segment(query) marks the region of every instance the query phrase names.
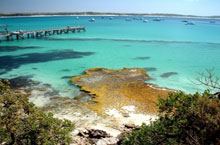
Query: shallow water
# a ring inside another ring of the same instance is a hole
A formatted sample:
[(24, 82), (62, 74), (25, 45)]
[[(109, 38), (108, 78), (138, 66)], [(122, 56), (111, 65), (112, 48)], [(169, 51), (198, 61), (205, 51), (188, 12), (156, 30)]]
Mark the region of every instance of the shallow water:
[(56, 89), (60, 91), (60, 95), (65, 96), (74, 97), (76, 88), (70, 82), (70, 77), (82, 74), (84, 70), (94, 67), (103, 67), (113, 69), (120, 69), (124, 67), (138, 67), (146, 69), (148, 73), (152, 78), (150, 82), (162, 87), (166, 87), (174, 89), (179, 89), (191, 94), (196, 91), (201, 91), (205, 88), (201, 86), (196, 86), (192, 84), (196, 77), (199, 77), (198, 72), (203, 72), (207, 69), (214, 68), (217, 75), (220, 75), (220, 60), (219, 56), (220, 52), (220, 22), (218, 19), (215, 24), (209, 23), (209, 19), (188, 19), (194, 21), (196, 25), (186, 25), (181, 21), (186, 19), (174, 18), (165, 18), (161, 21), (152, 21), (153, 17), (146, 17), (150, 22), (144, 23), (140, 20), (125, 21), (125, 17), (115, 17), (111, 21), (106, 16), (104, 20), (99, 17), (94, 17), (96, 22), (89, 22), (88, 19), (92, 17), (81, 17), (77, 20), (74, 16), (55, 16), (53, 17), (32, 17), (10, 18), (0, 18), (0, 24), (9, 24), (9, 31), (20, 30), (35, 30), (64, 27), (68, 25), (75, 26), (81, 25), (86, 27), (86, 32), (64, 34), (51, 36), (40, 39), (30, 39), (10, 41), (8, 42), (4, 41), (0, 43), (0, 77), (5, 78), (12, 78), (20, 76), (31, 76), (31, 79), (39, 81), (43, 84), (49, 84)]

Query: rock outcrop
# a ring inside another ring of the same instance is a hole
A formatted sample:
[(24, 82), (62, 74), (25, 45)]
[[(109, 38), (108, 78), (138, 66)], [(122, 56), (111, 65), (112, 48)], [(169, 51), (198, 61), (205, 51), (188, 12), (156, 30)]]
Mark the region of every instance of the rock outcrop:
[(144, 69), (136, 68), (126, 68), (119, 70), (114, 70), (102, 68), (93, 68), (85, 71), (84, 75), (77, 76), (72, 78), (71, 82), (81, 88), (81, 90), (92, 96), (95, 103), (90, 103), (88, 104), (90, 108), (98, 112), (98, 113), (102, 113), (106, 110), (110, 108), (116, 108), (120, 110), (122, 106), (135, 106), (139, 112), (149, 113), (151, 114), (155, 114), (157, 110), (155, 104), (158, 100), (158, 96), (167, 97), (169, 90), (162, 89), (155, 86), (151, 84), (144, 82), (150, 78)]

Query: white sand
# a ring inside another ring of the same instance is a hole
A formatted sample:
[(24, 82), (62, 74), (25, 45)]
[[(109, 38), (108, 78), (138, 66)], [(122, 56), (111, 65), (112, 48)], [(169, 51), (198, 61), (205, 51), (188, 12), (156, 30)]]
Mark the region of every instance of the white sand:
[[(82, 112), (82, 110), (75, 111), (70, 108), (62, 108), (62, 111), (58, 113), (55, 113), (54, 117), (56, 117), (60, 119), (66, 119), (70, 120), (74, 123), (76, 127), (74, 132), (84, 131), (86, 129), (97, 129), (105, 131), (109, 134), (114, 137), (116, 137), (123, 131), (125, 123), (126, 124), (132, 124), (140, 126), (143, 123), (148, 124), (152, 121), (156, 120), (158, 116), (154, 115), (150, 115), (142, 114), (135, 113), (135, 106), (124, 106), (123, 105), (122, 110), (118, 110), (114, 108), (113, 108), (106, 110), (106, 116), (101, 116), (92, 111), (85, 114), (84, 113), (86, 112)], [(122, 113), (126, 113), (127, 115), (126, 116)]]
[(42, 107), (49, 103), (50, 103), (50, 97), (44, 97), (44, 95), (41, 91), (33, 90), (32, 92), (31, 90), (31, 95), (29, 99), (29, 101), (33, 103), (38, 107)]
[(152, 115), (142, 114), (135, 113), (135, 106), (124, 106), (121, 108), (125, 110), (127, 114), (128, 115), (124, 116), (122, 111), (116, 110), (115, 108), (107, 110), (106, 113), (107, 114), (112, 117), (118, 122), (121, 124), (130, 124), (139, 125), (139, 126), (143, 124), (144, 123), (148, 125), (151, 121), (155, 121), (157, 118), (157, 116), (156, 115)]
[(123, 106), (122, 109), (132, 112), (136, 111), (135, 110), (135, 106)]
[[(83, 104), (79, 104), (75, 101), (73, 99), (57, 100), (58, 104), (52, 104), (57, 101), (52, 99), (49, 98), (51, 97), (45, 97), (43, 93), (45, 92), (43, 91), (38, 90), (34, 90), (31, 92), (31, 96), (29, 100), (31, 102), (32, 102), (39, 107), (48, 106), (51, 102), (52, 106), (56, 105), (58, 107), (48, 111), (52, 112), (56, 118), (63, 119), (67, 119), (71, 121), (75, 124), (75, 131), (76, 133), (83, 130), (90, 129), (97, 129), (105, 131), (109, 134), (114, 137), (116, 137), (125, 129), (124, 126), (126, 124), (132, 124), (140, 126), (143, 123), (148, 124), (152, 121), (156, 120), (158, 116), (154, 115), (136, 113), (136, 109), (135, 106), (124, 106), (119, 109), (114, 108), (110, 108), (106, 110), (104, 115), (98, 115), (96, 112), (89, 109), (85, 106)], [(52, 91), (49, 89), (47, 89), (47, 91)], [(66, 102), (67, 104), (64, 103)]]

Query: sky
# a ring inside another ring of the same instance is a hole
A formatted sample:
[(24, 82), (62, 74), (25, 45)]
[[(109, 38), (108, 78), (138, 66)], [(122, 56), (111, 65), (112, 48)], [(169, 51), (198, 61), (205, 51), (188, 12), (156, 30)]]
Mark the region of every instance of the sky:
[(220, 0), (0, 0), (0, 13), (28, 12), (86, 12), (90, 11), (95, 12), (110, 12), (133, 13), (162, 13), (183, 14), (187, 15), (191, 14), (194, 15), (207, 16), (216, 15), (220, 15)]

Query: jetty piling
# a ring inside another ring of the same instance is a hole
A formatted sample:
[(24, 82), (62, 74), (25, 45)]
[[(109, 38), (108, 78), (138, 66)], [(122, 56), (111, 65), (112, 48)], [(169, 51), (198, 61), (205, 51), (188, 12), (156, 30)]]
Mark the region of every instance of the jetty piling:
[(13, 40), (15, 36), (16, 40), (28, 38), (39, 38), (47, 36), (50, 36), (55, 34), (59, 35), (60, 34), (64, 34), (62, 33), (66, 34), (70, 32), (68, 31), (72, 31), (73, 34), (76, 30), (78, 32), (83, 31), (85, 32), (86, 31), (85, 27), (80, 26), (74, 27), (67, 26), (66, 28), (60, 28), (52, 29), (42, 30), (26, 31), (19, 30), (19, 31), (8, 32), (6, 33), (0, 32), (0, 43), (4, 37), (6, 41)]

